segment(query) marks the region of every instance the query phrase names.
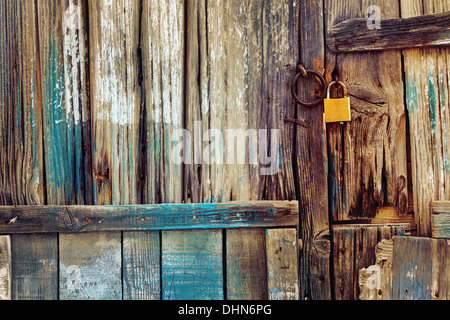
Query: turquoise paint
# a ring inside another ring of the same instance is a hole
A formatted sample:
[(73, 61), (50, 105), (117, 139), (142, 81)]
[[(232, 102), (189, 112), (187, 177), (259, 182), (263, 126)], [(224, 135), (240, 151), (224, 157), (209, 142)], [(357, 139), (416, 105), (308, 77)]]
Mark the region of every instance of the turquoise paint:
[[(433, 70), (432, 68), (429, 72), (428, 76), (429, 110), (430, 117), (430, 121), (432, 129), (431, 133), (433, 138), (433, 141), (437, 141), (438, 135), (436, 126), (437, 116), (436, 108), (437, 106), (435, 83), (434, 78)], [(436, 156), (436, 165), (438, 169), (442, 166), (440, 162), (440, 157)], [(437, 156), (438, 154), (439, 156), (440, 151), (437, 145), (435, 143), (434, 145), (435, 151)]]
[[(442, 141), (444, 150), (443, 155), (444, 166), (445, 174), (450, 174), (449, 154), (448, 150), (447, 131), (448, 133), (447, 126), (447, 118), (444, 113), (441, 115)], [(445, 106), (445, 90), (444, 73), (442, 69), (440, 69), (439, 72), (439, 87), (440, 99), (441, 113), (443, 113)]]
[(407, 108), (409, 113), (416, 113), (417, 111), (418, 92), (417, 91), (416, 80), (415, 75), (410, 83), (409, 79), (409, 75), (405, 75), (406, 91)]

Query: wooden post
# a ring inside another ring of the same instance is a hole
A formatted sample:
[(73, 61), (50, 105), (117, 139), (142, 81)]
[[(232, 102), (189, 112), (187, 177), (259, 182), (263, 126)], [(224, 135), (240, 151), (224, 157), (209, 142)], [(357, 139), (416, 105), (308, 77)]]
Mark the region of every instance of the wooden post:
[[(296, 163), (293, 170), (298, 182), (297, 191), (301, 219), (300, 226), (300, 236), (303, 244), (303, 248), (300, 255), (300, 265), (299, 269), (300, 281), (300, 299), (326, 300), (331, 298), (330, 273), (330, 240), (328, 210), (328, 192), (327, 183), (328, 165), (326, 143), (326, 129), (323, 123), (323, 107), (320, 105), (314, 108), (298, 106), (298, 118), (309, 123), (309, 128), (298, 126), (296, 130), (296, 138), (294, 152)], [(305, 0), (299, 1), (300, 11), (300, 62), (308, 69), (313, 69), (322, 73), (324, 68), (323, 3), (319, 0)], [(315, 79), (309, 79), (300, 83), (299, 97), (305, 101), (315, 100), (314, 92), (320, 89)]]
[(11, 245), (10, 236), (0, 236), (0, 300), (11, 300), (11, 292), (12, 286), (11, 281), (12, 277), (11, 252)]

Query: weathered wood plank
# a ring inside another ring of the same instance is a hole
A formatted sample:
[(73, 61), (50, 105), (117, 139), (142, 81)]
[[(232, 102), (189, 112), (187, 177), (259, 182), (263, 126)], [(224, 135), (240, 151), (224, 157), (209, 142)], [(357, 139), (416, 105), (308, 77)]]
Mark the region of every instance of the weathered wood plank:
[(146, 159), (146, 181), (143, 203), (181, 203), (183, 199), (183, 192), (182, 173), (183, 163), (177, 158), (183, 156), (184, 148), (181, 141), (178, 145), (178, 135), (183, 127), (184, 95), (185, 13), (185, 0), (175, 1), (143, 1), (142, 5), (140, 49), (142, 56), (142, 83), (145, 101)]
[[(412, 169), (414, 209), (418, 231), (417, 236), (431, 236), (431, 212), (430, 205), (431, 201), (450, 200), (450, 189), (445, 187), (449, 185), (450, 180), (448, 136), (449, 102), (449, 86), (448, 82), (450, 70), (450, 54), (448, 48), (427, 48), (403, 50), (406, 94), (406, 101), (409, 114), (409, 122), (412, 158)], [(402, 19), (416, 16), (446, 12), (450, 11), (450, 4), (445, 0), (415, 0), (409, 1), (401, 0), (401, 7)]]
[(169, 204), (155, 205), (103, 206), (34, 206), (0, 207), (0, 232), (5, 233), (46, 233), (50, 232), (73, 233), (101, 231), (121, 231), (195, 229), (236, 228), (261, 227), (282, 227), (298, 225), (298, 205), (297, 201), (287, 202), (260, 202), (212, 204), (189, 204), (173, 205)]
[(122, 300), (122, 282), (121, 278), (122, 268), (121, 245), (121, 236), (119, 232), (111, 232), (109, 233), (91, 233), (87, 235), (67, 234), (61, 234), (60, 237), (63, 241), (60, 242), (59, 268), (59, 287), (61, 300)]
[(139, 20), (140, 2), (136, 0), (102, 1), (89, 2), (89, 31), (91, 104), (92, 114), (94, 197), (94, 204), (136, 204), (138, 197), (138, 160), (140, 155), (138, 150), (139, 140), (139, 131), (141, 91), (138, 80), (139, 76), (139, 61), (138, 57), (139, 35)]
[(266, 229), (267, 275), (269, 300), (298, 300), (300, 295), (298, 265), (298, 237), (296, 229)]
[(393, 287), (392, 280), (393, 282), (393, 261), (394, 257), (393, 254), (394, 242), (392, 239), (388, 240), (384, 239), (376, 245), (375, 250), (376, 264), (359, 270), (359, 283), (360, 291), (359, 300), (391, 300)]
[(186, 59), (187, 63), (186, 80), (186, 126), (192, 140), (186, 158), (186, 198), (194, 202), (220, 202), (234, 200), (287, 200), (295, 197), (291, 156), (293, 145), (292, 137), (293, 127), (284, 125), (285, 116), (292, 117), (292, 104), (288, 84), (295, 73), (297, 57), (296, 37), (298, 22), (297, 10), (291, 1), (269, 1), (259, 0), (250, 2), (234, 1), (193, 1), (187, 3), (187, 46)]
[(36, 21), (37, 11), (36, 3), (28, 1), (5, 1), (0, 9), (1, 36), (3, 40), (3, 44), (0, 50), (0, 64), (1, 68), (0, 85), (0, 205), (27, 205), (44, 204), (44, 171), (42, 129), (42, 102), (40, 82), (40, 74), (37, 25)]
[(432, 202), (432, 218), (431, 233), (433, 238), (443, 238), (450, 239), (450, 201), (441, 201), (437, 202)]
[[(303, 244), (300, 261), (300, 299), (327, 300), (331, 299), (330, 268), (330, 239), (328, 205), (328, 194), (327, 181), (328, 169), (326, 133), (323, 123), (323, 107), (310, 108), (299, 106), (292, 113), (310, 125), (309, 129), (300, 126), (296, 128), (294, 147), (294, 173), (298, 182), (296, 191), (301, 219), (299, 234)], [(300, 31), (300, 61), (307, 68), (322, 72), (324, 68), (324, 48), (323, 1), (315, 1), (305, 0), (299, 2), (301, 26), (309, 27), (298, 27)], [(305, 101), (315, 100), (320, 86), (315, 79), (310, 78), (301, 82), (298, 94), (301, 99)], [(291, 50), (298, 50), (295, 42)], [(293, 39), (298, 39), (297, 34), (292, 34)]]
[(11, 243), (10, 236), (0, 236), (0, 300), (11, 300), (12, 282), (11, 284), (12, 276), (12, 266), (11, 261), (12, 263), (11, 250)]
[(394, 237), (393, 285), (393, 294), (392, 299), (397, 300), (448, 300), (450, 297), (450, 280), (448, 276), (450, 272), (450, 265), (448, 261), (450, 253), (450, 244), (448, 240), (440, 239), (419, 238), (405, 237)]
[(88, 41), (87, 28), (87, 3), (81, 0), (56, 2), (44, 0), (39, 0), (38, 5), (39, 39), (42, 93), (43, 97), (43, 116), (46, 186), (48, 204), (56, 205), (73, 204), (92, 204), (92, 176), (90, 146), (91, 144), (90, 127)]
[(350, 52), (401, 49), (405, 49), (417, 47), (436, 46), (446, 46), (450, 45), (450, 12), (440, 13), (402, 19), (384, 19), (380, 21), (380, 29), (375, 28), (369, 29), (367, 25), (367, 18), (362, 18), (350, 19), (333, 26), (328, 30), (327, 45), (334, 52)]
[(181, 231), (162, 232), (162, 255), (161, 259), (162, 271), (162, 300), (220, 300), (224, 298), (224, 292), (222, 256), (222, 230), (210, 231), (203, 231), (199, 230), (187, 232)]
[(57, 300), (59, 296), (58, 291), (58, 248), (55, 234), (38, 235), (31, 234), (29, 235), (13, 235), (11, 239), (12, 263), (12, 287), (12, 300)]
[[(370, 268), (370, 266), (376, 265), (376, 246), (380, 241), (392, 239), (394, 235), (404, 235), (405, 231), (410, 226), (401, 224), (395, 225), (371, 225), (355, 225), (333, 226), (333, 251), (334, 295), (335, 300), (353, 300), (357, 299), (362, 295), (366, 297), (374, 293), (371, 291), (367, 292), (367, 290), (361, 293), (360, 288), (361, 277), (365, 277), (366, 280), (372, 276), (374, 267)], [(360, 270), (364, 270), (361, 276)], [(379, 276), (378, 272), (375, 276)]]
[[(406, 145), (406, 117), (403, 96), (402, 69), (401, 56), (400, 51), (338, 54), (328, 51), (327, 56), (326, 76), (329, 83), (336, 74), (347, 86), (349, 95), (351, 99), (352, 121), (344, 124), (328, 124), (329, 162), (330, 210), (334, 220), (345, 220), (374, 218), (378, 206), (396, 206), (399, 214), (403, 216), (407, 211), (407, 168)], [(327, 26), (331, 26), (348, 19), (366, 17), (366, 7), (358, 0), (349, 1), (344, 5), (340, 5), (334, 1), (327, 0), (325, 10)], [(370, 3), (378, 6), (383, 13), (383, 18), (399, 18), (400, 12), (398, 2), (387, 0), (380, 0)]]
[(266, 233), (264, 229), (246, 229), (242, 230), (226, 230), (226, 258), (227, 300), (268, 300), (266, 250)]
[(123, 300), (160, 300), (161, 296), (160, 283), (161, 279), (160, 274), (160, 233), (157, 231), (151, 231), (147, 232), (124, 232), (123, 239)]

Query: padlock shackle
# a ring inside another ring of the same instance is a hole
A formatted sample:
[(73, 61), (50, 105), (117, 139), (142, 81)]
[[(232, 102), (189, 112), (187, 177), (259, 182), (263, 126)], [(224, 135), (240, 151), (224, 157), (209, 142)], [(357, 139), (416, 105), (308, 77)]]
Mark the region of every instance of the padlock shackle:
[(347, 97), (348, 95), (348, 91), (346, 86), (343, 82), (339, 81), (334, 81), (330, 83), (327, 90), (327, 99), (330, 99), (330, 91), (331, 87), (337, 84), (343, 88), (344, 90), (344, 97)]

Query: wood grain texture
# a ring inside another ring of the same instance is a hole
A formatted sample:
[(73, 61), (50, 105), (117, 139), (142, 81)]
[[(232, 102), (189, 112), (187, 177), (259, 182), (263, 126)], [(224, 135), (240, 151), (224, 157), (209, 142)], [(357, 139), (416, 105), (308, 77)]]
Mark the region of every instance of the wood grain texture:
[(223, 239), (221, 230), (211, 231), (205, 231), (200, 230), (187, 232), (182, 231), (162, 232), (162, 250), (161, 254), (162, 276), (162, 300), (222, 300), (224, 297), (224, 292), (222, 256)]
[[(346, 84), (351, 102), (352, 121), (344, 124), (328, 124), (328, 130), (330, 205), (331, 214), (334, 220), (348, 220), (374, 217), (378, 206), (396, 206), (400, 215), (406, 214), (407, 210), (406, 116), (403, 97), (401, 53), (397, 51), (335, 54), (327, 50), (326, 78), (329, 82), (336, 73), (341, 81)], [(366, 17), (366, 12), (369, 2), (356, 0), (341, 4), (334, 1), (326, 1), (325, 18), (328, 28), (347, 19)], [(369, 3), (380, 7), (384, 19), (399, 18), (400, 10), (397, 2), (384, 0), (380, 0)]]
[(101, 206), (36, 206), (0, 207), (0, 231), (4, 233), (46, 233), (53, 232), (72, 233), (110, 231), (131, 231), (191, 229), (232, 228), (265, 227), (277, 227), (298, 226), (298, 220), (297, 201), (287, 202), (262, 202), (211, 204), (191, 204), (173, 205), (169, 204), (157, 205)]
[(59, 296), (58, 289), (58, 248), (56, 238), (54, 234), (42, 235), (13, 235), (11, 239), (12, 265), (12, 300), (57, 300)]
[(267, 300), (268, 296), (267, 279), (266, 244), (266, 233), (264, 229), (246, 229), (242, 230), (226, 230), (226, 258), (227, 300)]
[(432, 202), (432, 218), (431, 233), (433, 238), (443, 238), (450, 239), (450, 201), (441, 201), (437, 202)]
[(384, 239), (375, 246), (375, 254), (376, 264), (359, 270), (359, 279), (358, 279), (360, 290), (359, 300), (391, 300), (393, 287), (392, 280), (393, 282), (393, 261), (394, 257), (393, 253), (394, 243), (393, 239), (388, 240)]
[[(360, 270), (376, 264), (375, 256), (376, 246), (380, 241), (392, 239), (394, 235), (404, 235), (405, 229), (409, 226), (405, 225), (350, 225), (346, 226), (333, 226), (333, 258), (334, 290), (334, 299), (339, 300), (354, 300), (359, 299), (360, 295), (360, 285), (359, 287)], [(367, 272), (363, 271), (364, 275)]]
[[(448, 162), (449, 155), (447, 126), (449, 115), (449, 88), (448, 79), (450, 79), (450, 57), (449, 48), (441, 48), (411, 49), (403, 51), (406, 95), (406, 101), (409, 114), (409, 122), (411, 142), (414, 209), (418, 231), (417, 236), (431, 236), (431, 218), (430, 201), (450, 200), (450, 191), (446, 187), (450, 182), (450, 174)], [(402, 18), (406, 18), (423, 15), (450, 11), (450, 4), (445, 0), (416, 0), (412, 1), (401, 1)]]
[(11, 241), (10, 236), (0, 236), (0, 300), (11, 300), (12, 282), (11, 284), (12, 276), (12, 266), (11, 261), (12, 263), (11, 248)]
[(91, 233), (87, 235), (61, 234), (59, 261), (59, 287), (61, 300), (122, 300), (122, 281), (121, 277), (122, 269), (121, 244), (121, 237), (120, 232), (110, 232), (108, 233)]
[(402, 19), (384, 19), (380, 21), (380, 28), (369, 29), (367, 25), (367, 18), (358, 18), (346, 20), (331, 27), (328, 31), (327, 44), (330, 50), (337, 52), (345, 52), (368, 51), (382, 50), (405, 49), (416, 47), (439, 46), (448, 46), (450, 43), (450, 12), (440, 13)]
[(41, 82), (43, 101), (43, 120), (45, 165), (47, 200), (49, 204), (57, 205), (72, 204), (92, 204), (92, 182), (90, 145), (91, 147), (90, 126), (88, 41), (87, 18), (87, 2), (80, 0), (76, 1), (70, 0), (59, 2), (40, 0), (38, 5), (39, 40), (41, 75)]
[(0, 204), (7, 205), (12, 205), (24, 204), (31, 205), (44, 203), (44, 173), (42, 129), (42, 103), (40, 83), (40, 74), (37, 25), (36, 21), (37, 9), (35, 2), (23, 1), (4, 1), (1, 6), (0, 13), (1, 34), (4, 44), (0, 50), (0, 64), (1, 68), (0, 89), (0, 106), (1, 110), (0, 121)]
[(298, 265), (298, 238), (296, 229), (266, 229), (267, 275), (269, 300), (298, 300), (300, 295)]
[(181, 203), (183, 199), (183, 180), (182, 175), (183, 163), (176, 160), (184, 150), (179, 145), (177, 135), (183, 127), (184, 112), (184, 93), (185, 17), (185, 1), (179, 0), (175, 1), (142, 1), (140, 50), (142, 55), (142, 81), (145, 108), (146, 152), (146, 182), (144, 194), (144, 203)]
[[(310, 125), (309, 129), (298, 126), (296, 129), (294, 153), (295, 160), (294, 173), (298, 182), (296, 189), (296, 194), (299, 201), (300, 223), (300, 235), (303, 245), (301, 254), (299, 270), (300, 274), (300, 299), (327, 300), (331, 299), (330, 268), (330, 238), (328, 206), (328, 188), (327, 184), (328, 162), (325, 125), (323, 123), (323, 107), (310, 108), (298, 106), (296, 111), (297, 117)], [(323, 1), (298, 1), (300, 19), (299, 24), (306, 27), (300, 27), (300, 61), (306, 68), (315, 70), (322, 73), (324, 68), (324, 46)], [(299, 85), (298, 96), (305, 101), (315, 100), (320, 89), (317, 80), (310, 79), (302, 81)]]
[(124, 232), (123, 239), (123, 249), (122, 253), (123, 265), (123, 300), (161, 300), (160, 282), (161, 284), (160, 269), (160, 233), (157, 231), (150, 231), (148, 232)]
[(124, 0), (112, 2), (102, 1), (89, 2), (90, 77), (92, 120), (93, 150), (94, 204), (136, 204), (138, 197), (138, 160), (140, 155), (138, 150), (139, 140), (139, 131), (141, 91), (138, 80), (139, 72), (139, 61), (138, 57), (140, 4), (138, 0)]
[[(291, 118), (293, 112), (288, 83), (295, 73), (297, 56), (296, 37), (298, 22), (297, 10), (290, 1), (258, 1), (249, 2), (235, 1), (195, 1), (187, 3), (186, 92), (186, 127), (191, 136), (192, 143), (188, 153), (185, 180), (186, 199), (190, 198), (192, 202), (220, 202), (234, 200), (286, 200), (295, 198), (291, 159), (293, 127), (284, 125), (284, 119), (288, 114)], [(278, 138), (273, 130), (279, 130)]]
[(448, 240), (441, 240), (425, 238), (401, 237), (394, 237), (393, 287), (393, 300), (448, 300), (450, 297), (450, 281), (448, 276), (450, 271), (450, 265), (449, 261), (450, 247)]

